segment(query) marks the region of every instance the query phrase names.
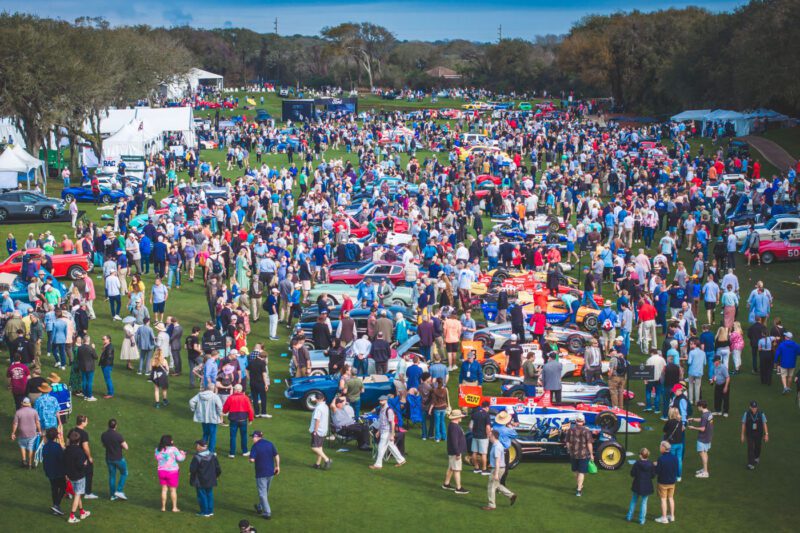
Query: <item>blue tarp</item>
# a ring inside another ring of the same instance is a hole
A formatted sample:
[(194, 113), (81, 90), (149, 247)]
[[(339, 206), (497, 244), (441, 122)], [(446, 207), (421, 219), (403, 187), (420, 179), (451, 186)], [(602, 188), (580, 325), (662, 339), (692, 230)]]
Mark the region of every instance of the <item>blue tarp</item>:
[(671, 117), (671, 120), (677, 122), (691, 121), (695, 120), (698, 121), (702, 121), (705, 116), (711, 112), (711, 109), (701, 109), (699, 110), (688, 110), (680, 113)]

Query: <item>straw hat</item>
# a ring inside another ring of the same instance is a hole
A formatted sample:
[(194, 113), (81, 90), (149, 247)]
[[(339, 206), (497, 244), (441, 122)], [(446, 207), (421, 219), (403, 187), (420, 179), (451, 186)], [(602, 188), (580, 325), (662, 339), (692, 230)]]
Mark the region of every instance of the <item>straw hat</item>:
[(165, 328), (164, 324), (159, 322), (155, 327), (156, 330), (159, 331), (163, 332), (166, 331), (166, 326)]
[(52, 383), (60, 383), (61, 379), (59, 375), (54, 372), (51, 372), (48, 377), (47, 380), (51, 382)]
[(510, 414), (506, 411), (502, 411), (496, 415), (495, 420), (496, 423), (502, 425), (507, 425), (512, 419)]
[(42, 393), (48, 393), (52, 391), (52, 387), (47, 383), (43, 383), (38, 387), (38, 391)]
[(462, 412), (462, 411), (457, 409), (452, 411), (451, 411), (448, 417), (451, 420), (460, 419), (464, 417), (465, 416)]

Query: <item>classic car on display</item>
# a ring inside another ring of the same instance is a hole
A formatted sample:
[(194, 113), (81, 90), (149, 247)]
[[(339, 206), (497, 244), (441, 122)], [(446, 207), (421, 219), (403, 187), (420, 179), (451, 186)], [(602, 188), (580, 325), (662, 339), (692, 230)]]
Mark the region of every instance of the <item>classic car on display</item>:
[[(52, 263), (51, 273), (58, 278), (68, 277), (73, 280), (89, 271), (93, 268), (93, 264), (89, 255), (69, 254), (52, 254), (49, 258)], [(36, 248), (24, 250), (19, 250), (10, 255), (7, 259), (0, 263), (0, 273), (11, 273), (18, 274), (22, 272), (23, 264), (27, 261), (32, 261), (38, 265), (40, 265), (44, 259), (45, 252), (42, 249)]]
[[(327, 403), (331, 403), (339, 391), (339, 376), (319, 375), (314, 376), (285, 379), (286, 389), (283, 395), (289, 400), (299, 404), (309, 411), (314, 409), (312, 398), (319, 393), (323, 394)], [(383, 395), (395, 394), (393, 374), (387, 375), (372, 375), (363, 379), (364, 391), (361, 396), (362, 408), (367, 409), (378, 404), (378, 398)]]

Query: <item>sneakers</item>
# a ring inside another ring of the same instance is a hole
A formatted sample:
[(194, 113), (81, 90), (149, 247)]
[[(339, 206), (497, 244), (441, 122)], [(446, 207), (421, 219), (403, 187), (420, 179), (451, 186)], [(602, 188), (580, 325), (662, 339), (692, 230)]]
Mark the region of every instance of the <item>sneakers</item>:
[(79, 518), (74, 515), (70, 515), (69, 520), (68, 518), (68, 523), (73, 524), (78, 523), (80, 522), (80, 518)]
[(235, 454), (229, 454), (228, 457), (232, 459), (236, 458), (235, 457)]
[(668, 515), (668, 518), (669, 522), (674, 522), (675, 520), (674, 515)]
[(482, 470), (480, 469), (473, 469), (473, 473), (476, 474), (481, 474), (482, 472)]
[(265, 418), (271, 419), (274, 416), (270, 414), (263, 414), (262, 417)]
[(110, 501), (116, 501), (118, 499), (116, 495), (113, 495), (110, 497)]
[(65, 513), (63, 512), (59, 506), (54, 505), (50, 507), (51, 512), (55, 515), (58, 516), (64, 516)]
[(708, 478), (710, 477), (708, 472), (703, 472), (696, 474), (695, 478)]
[(79, 516), (79, 519), (82, 520), (87, 518), (92, 514), (88, 511), (82, 510)]
[(493, 511), (497, 508), (488, 506), (484, 506), (480, 508), (485, 511)]
[(332, 459), (328, 459), (324, 464), (324, 468), (325, 470), (329, 470), (331, 466), (332, 462)]
[(451, 485), (447, 484), (442, 484), (441, 487), (442, 489), (447, 490), (455, 490)]
[(162, 407), (163, 406), (165, 407), (169, 405), (169, 401), (166, 399), (164, 399), (162, 403)]
[(484, 470), (480, 473), (484, 476), (488, 476), (491, 475), (491, 471), (489, 470)]
[(115, 396), (111, 395), (105, 395), (104, 394), (103, 399), (111, 399)]
[(576, 490), (576, 497), (581, 497), (582, 495), (582, 490)]
[(93, 396), (88, 397), (84, 398), (84, 400), (89, 402), (93, 402), (97, 401), (97, 398)]
[(667, 517), (663, 517), (662, 515), (662, 517), (658, 517), (654, 520), (656, 523), (667, 524), (669, 523), (669, 519)]
[[(87, 499), (89, 500), (94, 499), (98, 499), (98, 496), (93, 493), (91, 493), (83, 496), (83, 499)], [(85, 512), (88, 513), (88, 511)]]
[(126, 500), (128, 499), (124, 492), (118, 491), (114, 493), (114, 496), (117, 496), (115, 497), (122, 500)]
[(248, 457), (250, 456), (250, 452), (245, 452), (241, 454), (243, 455), (241, 456)]
[(752, 464), (747, 464), (746, 467), (748, 470), (754, 470), (755, 468), (756, 467)]
[(510, 498), (510, 506), (513, 506), (515, 503), (517, 499), (517, 495), (516, 494), (512, 494), (512, 495)]
[(677, 482), (681, 482), (682, 480), (682, 479), (679, 475), (676, 479)]
[(726, 412), (725, 414), (724, 412), (722, 416), (725, 418), (728, 418), (729, 417), (729, 413)]
[(464, 495), (469, 494), (469, 491), (463, 488), (457, 488), (454, 490), (455, 494)]

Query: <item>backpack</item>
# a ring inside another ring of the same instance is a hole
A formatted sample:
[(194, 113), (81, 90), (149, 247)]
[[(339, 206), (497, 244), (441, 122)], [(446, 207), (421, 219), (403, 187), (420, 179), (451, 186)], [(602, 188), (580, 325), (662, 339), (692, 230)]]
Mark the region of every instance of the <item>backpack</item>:
[(679, 409), (678, 403), (681, 399), (686, 402), (686, 417), (688, 418), (692, 416), (693, 412), (693, 407), (691, 402), (689, 402), (685, 395), (678, 397), (674, 397), (671, 406)]
[(219, 374), (218, 380), (222, 386), (226, 388), (230, 387), (233, 383), (233, 379), (232, 374), (227, 374), (223, 372)]
[(613, 329), (614, 329), (614, 325), (610, 319), (606, 319), (602, 324), (601, 328), (605, 331), (609, 331)]
[(627, 376), (627, 370), (629, 366), (629, 362), (623, 357), (616, 356), (617, 363), (615, 369), (615, 376)]
[(217, 260), (213, 260), (212, 263), (212, 273), (217, 274), (221, 274), (223, 270), (222, 267), (221, 263)]

